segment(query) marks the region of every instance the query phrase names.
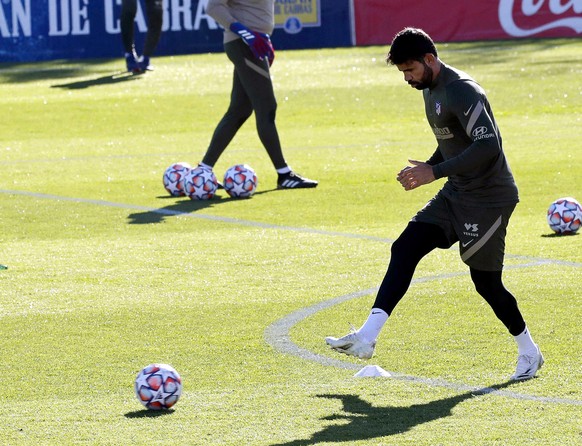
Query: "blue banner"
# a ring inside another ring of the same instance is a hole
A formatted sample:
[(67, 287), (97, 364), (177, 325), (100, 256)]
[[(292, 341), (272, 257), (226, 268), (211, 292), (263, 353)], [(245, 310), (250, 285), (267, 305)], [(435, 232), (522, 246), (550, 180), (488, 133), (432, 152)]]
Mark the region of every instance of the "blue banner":
[[(112, 58), (122, 57), (123, 52), (121, 41), (119, 20), (122, 0), (0, 0), (0, 62), (19, 62), (61, 59)], [(276, 28), (272, 38), (275, 47), (279, 49), (295, 49), (351, 46), (353, 42), (351, 28), (351, 0), (275, 0)], [(222, 51), (222, 29), (206, 12), (207, 0), (165, 0), (162, 36), (155, 55), (173, 55)], [(136, 47), (141, 49), (147, 28), (144, 4), (140, 2), (136, 19)]]

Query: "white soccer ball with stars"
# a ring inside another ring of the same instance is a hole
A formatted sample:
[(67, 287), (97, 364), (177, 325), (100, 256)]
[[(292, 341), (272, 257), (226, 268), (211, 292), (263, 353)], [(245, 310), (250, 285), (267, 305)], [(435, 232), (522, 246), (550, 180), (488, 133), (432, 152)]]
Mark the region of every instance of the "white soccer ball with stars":
[(218, 185), (216, 177), (212, 170), (199, 166), (189, 170), (186, 174), (184, 180), (184, 187), (185, 195), (194, 200), (209, 200), (215, 195)]
[(184, 196), (184, 178), (186, 174), (191, 168), (190, 164), (183, 162), (177, 162), (168, 167), (165, 171), (163, 177), (163, 183), (164, 187), (168, 193), (173, 196)]
[(142, 369), (136, 377), (134, 386), (137, 399), (147, 408), (153, 410), (157, 410), (168, 409), (175, 405), (180, 397), (182, 390), (182, 379), (176, 370), (168, 364), (150, 364)]
[(582, 225), (582, 207), (578, 201), (571, 197), (564, 197), (556, 200), (549, 206), (547, 213), (547, 220), (551, 229), (558, 234), (574, 234)]
[(246, 164), (239, 164), (231, 167), (225, 172), (223, 184), (224, 188), (231, 197), (236, 198), (250, 198), (256, 190), (258, 183), (256, 172), (251, 167)]

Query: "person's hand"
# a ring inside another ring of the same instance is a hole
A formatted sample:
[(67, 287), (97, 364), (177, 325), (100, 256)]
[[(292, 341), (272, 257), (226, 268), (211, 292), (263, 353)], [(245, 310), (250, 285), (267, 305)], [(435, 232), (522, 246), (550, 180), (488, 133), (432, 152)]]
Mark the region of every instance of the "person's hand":
[(435, 178), (432, 170), (432, 166), (426, 163), (414, 160), (408, 160), (414, 166), (407, 166), (398, 173), (397, 179), (403, 187), (407, 191), (432, 182)]
[(274, 58), (274, 50), (268, 34), (256, 32), (249, 29), (245, 26), (238, 22), (235, 22), (230, 25), (230, 30), (240, 36), (244, 43), (246, 43), (250, 48), (255, 58), (261, 60), (268, 59), (270, 66)]
[(264, 34), (268, 42), (268, 45), (270, 49), (270, 51), (267, 55), (268, 63), (269, 63), (269, 67), (272, 66), (273, 63), (275, 58), (275, 51), (269, 36), (268, 34)]

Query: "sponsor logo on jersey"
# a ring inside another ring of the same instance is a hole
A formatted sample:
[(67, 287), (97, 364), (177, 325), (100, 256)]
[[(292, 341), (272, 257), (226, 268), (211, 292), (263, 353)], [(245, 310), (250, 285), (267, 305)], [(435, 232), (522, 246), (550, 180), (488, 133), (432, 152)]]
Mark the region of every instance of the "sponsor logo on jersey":
[(435, 126), (435, 127), (431, 128), (434, 134), (437, 139), (450, 139), (454, 137), (454, 135), (448, 127), (446, 127), (440, 128)]
[(495, 133), (489, 132), (489, 129), (485, 126), (479, 126), (472, 130), (471, 134), (474, 140), (478, 140), (483, 139), (495, 137)]
[(472, 135), (475, 137), (481, 136), (487, 133), (488, 132), (488, 128), (484, 126), (481, 126), (476, 128), (472, 131)]
[(436, 102), (435, 105), (435, 110), (437, 115), (440, 115), (442, 110), (441, 109), (441, 102)]

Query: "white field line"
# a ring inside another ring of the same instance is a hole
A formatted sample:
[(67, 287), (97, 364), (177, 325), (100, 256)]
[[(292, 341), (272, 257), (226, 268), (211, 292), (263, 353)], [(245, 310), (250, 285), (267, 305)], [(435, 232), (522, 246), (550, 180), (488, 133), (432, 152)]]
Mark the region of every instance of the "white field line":
[(327, 231), (310, 228), (305, 228), (272, 224), (226, 217), (209, 215), (196, 212), (186, 212), (163, 208), (156, 208), (124, 203), (119, 203), (102, 200), (70, 197), (24, 191), (0, 189), (0, 194), (28, 196), (33, 198), (77, 203), (82, 204), (89, 204), (101, 206), (143, 211), (161, 215), (186, 217), (196, 219), (216, 221), (224, 223), (268, 229), (282, 230), (330, 236), (336, 236), (355, 239), (360, 239), (376, 241), (392, 244), (393, 240), (385, 238), (370, 236), (363, 234), (355, 234)]
[[(348, 300), (374, 293), (379, 288), (370, 288), (334, 298), (294, 312), (280, 319), (266, 328), (264, 336), (267, 343), (282, 353), (291, 355), (327, 366), (332, 366), (343, 369), (354, 370), (360, 369), (361, 365), (320, 355), (298, 346), (291, 340), (289, 333), (292, 327), (296, 324), (318, 312)], [(209, 220), (225, 223), (279, 230), (283, 230), (349, 238), (372, 240), (387, 243), (393, 243), (391, 239), (355, 234), (318, 230), (310, 228), (277, 225), (225, 217), (207, 215), (199, 213), (190, 213), (161, 208), (154, 208), (143, 206), (92, 199), (86, 199), (25, 191), (0, 189), (0, 194), (27, 196), (37, 199), (61, 201), (150, 212), (162, 215), (170, 215)], [(463, 384), (406, 375), (395, 372), (389, 372), (393, 379), (418, 383), (431, 386), (444, 387), (459, 391), (472, 391), (476, 394), (490, 394), (524, 400), (531, 400), (541, 402), (577, 405), (582, 405), (582, 401), (577, 400), (529, 395), (490, 388), (484, 388), (474, 387)], [(505, 269), (512, 269), (533, 267), (548, 264), (553, 264), (576, 267), (582, 267), (582, 263), (530, 257), (529, 256), (507, 255), (511, 257), (530, 261), (523, 264), (506, 266)], [(414, 279), (413, 284), (456, 277), (468, 274), (465, 272), (459, 272)]]
[[(0, 194), (27, 196), (38, 199), (71, 202), (82, 204), (90, 204), (100, 206), (142, 211), (160, 215), (173, 216), (177, 216), (196, 219), (216, 221), (224, 223), (268, 229), (281, 230), (347, 238), (368, 240), (391, 244), (394, 239), (358, 234), (320, 230), (306, 227), (298, 227), (272, 224), (235, 218), (209, 215), (198, 212), (186, 212), (164, 208), (156, 208), (125, 203), (119, 203), (102, 200), (71, 197), (27, 191), (0, 189)], [(582, 267), (582, 262), (575, 262), (541, 258), (511, 254), (506, 254), (506, 258), (519, 259), (530, 262), (548, 264), (578, 267)]]
[[(318, 312), (329, 308), (346, 301), (375, 293), (379, 289), (376, 287), (344, 295), (295, 311), (276, 321), (265, 329), (264, 335), (266, 342), (279, 352), (297, 357), (326, 366), (330, 366), (355, 371), (361, 369), (364, 365), (332, 358), (318, 354), (298, 346), (291, 340), (290, 333), (293, 326)], [(582, 405), (582, 401), (562, 398), (538, 396), (496, 389), (491, 387), (475, 387), (464, 384), (435, 379), (407, 375), (396, 372), (389, 371), (392, 379), (417, 383), (430, 386), (447, 388), (461, 392), (473, 392), (477, 395), (489, 394), (502, 397), (548, 403), (575, 405)], [(413, 279), (413, 284), (452, 278), (468, 274), (468, 272), (463, 273), (459, 272)], [(525, 264), (509, 266), (505, 269), (527, 268), (547, 264), (546, 260)]]

